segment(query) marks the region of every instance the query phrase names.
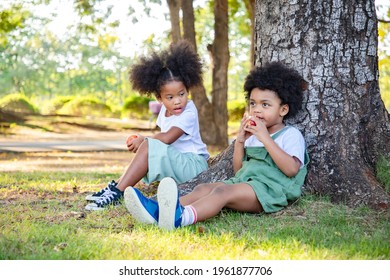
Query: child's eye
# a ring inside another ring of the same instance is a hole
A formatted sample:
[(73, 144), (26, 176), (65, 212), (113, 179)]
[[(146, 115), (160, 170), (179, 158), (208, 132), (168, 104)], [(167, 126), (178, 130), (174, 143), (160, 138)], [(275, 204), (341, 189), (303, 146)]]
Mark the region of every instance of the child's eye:
[(268, 107), (271, 106), (267, 103), (263, 103), (262, 106), (264, 107)]
[(166, 98), (167, 100), (171, 100), (172, 98), (172, 96), (167, 96)]
[(185, 92), (181, 92), (180, 95), (181, 97), (185, 95)]
[(255, 102), (254, 101), (250, 101), (249, 104), (251, 107), (255, 106)]

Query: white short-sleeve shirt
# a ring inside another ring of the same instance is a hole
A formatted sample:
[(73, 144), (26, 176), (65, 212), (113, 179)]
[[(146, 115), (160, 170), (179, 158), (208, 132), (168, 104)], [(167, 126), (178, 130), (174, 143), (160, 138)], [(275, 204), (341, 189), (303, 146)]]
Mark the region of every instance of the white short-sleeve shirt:
[[(301, 167), (303, 166), (305, 157), (305, 152), (306, 146), (304, 138), (301, 132), (296, 128), (288, 125), (285, 132), (278, 136), (275, 140), (276, 144), (289, 155), (295, 157), (299, 159), (301, 163)], [(257, 136), (251, 135), (245, 142), (245, 147), (264, 147), (264, 144), (255, 137)]]
[(160, 128), (162, 132), (166, 132), (172, 127), (177, 127), (184, 131), (184, 134), (175, 141), (171, 145), (181, 152), (185, 153), (190, 152), (204, 156), (207, 160), (209, 158), (209, 154), (207, 150), (207, 146), (203, 142), (200, 135), (198, 115), (197, 109), (192, 100), (188, 100), (187, 104), (183, 112), (179, 115), (174, 115), (167, 117), (165, 116), (166, 112), (166, 108), (163, 104), (157, 119), (157, 124)]

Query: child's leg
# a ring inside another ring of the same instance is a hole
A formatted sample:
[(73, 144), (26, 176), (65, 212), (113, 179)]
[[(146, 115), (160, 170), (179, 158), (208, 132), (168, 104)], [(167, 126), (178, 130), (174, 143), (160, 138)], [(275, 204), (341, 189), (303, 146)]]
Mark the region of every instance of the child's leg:
[(241, 183), (237, 184), (220, 184), (213, 188), (213, 190), (207, 195), (199, 199), (190, 205), (194, 207), (197, 214), (197, 221), (203, 221), (216, 215), (225, 207), (239, 211), (243, 212), (258, 213), (262, 212), (263, 208), (259, 202), (255, 193), (251, 186), (245, 183)]
[(148, 170), (148, 144), (146, 140), (139, 146), (138, 150), (130, 164), (120, 178), (119, 177), (117, 188), (123, 192), (128, 186), (133, 186), (137, 183), (147, 174)]
[(214, 183), (210, 183), (200, 184), (195, 187), (191, 193), (185, 195), (180, 197), (180, 204), (184, 206), (191, 204), (196, 201), (203, 197), (208, 195), (214, 188), (220, 185), (224, 185), (225, 184), (221, 182), (218, 182)]
[[(245, 212), (259, 213), (263, 210), (252, 187), (246, 183), (242, 183), (230, 185), (223, 183), (207, 184), (199, 189), (211, 189), (208, 194), (203, 193), (203, 196), (189, 205), (183, 206), (179, 200), (177, 186), (174, 180), (168, 177), (161, 180), (157, 193), (159, 212), (159, 216), (158, 221), (159, 227), (164, 228), (169, 230), (177, 227), (191, 224), (208, 219), (216, 215), (225, 207)], [(184, 200), (191, 199), (192, 194), (188, 194)]]

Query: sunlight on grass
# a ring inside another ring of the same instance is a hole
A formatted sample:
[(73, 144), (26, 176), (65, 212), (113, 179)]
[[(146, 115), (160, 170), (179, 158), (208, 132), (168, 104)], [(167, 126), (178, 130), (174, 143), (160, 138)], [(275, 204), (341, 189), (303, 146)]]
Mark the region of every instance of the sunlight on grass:
[[(122, 206), (100, 212), (90, 212), (83, 210), (86, 204), (85, 195), (106, 186), (107, 182), (120, 175), (120, 171), (95, 171), (95, 166), (87, 168), (91, 162), (82, 156), (71, 156), (74, 163), (80, 170), (63, 170), (60, 165), (52, 170), (38, 171), (9, 171), (0, 173), (0, 259), (56, 259), (73, 260), (84, 259), (103, 260), (107, 259), (164, 260), (174, 259), (187, 260), (253, 260), (257, 259), (272, 260), (324, 260), (361, 259), (386, 260), (390, 258), (389, 239), (390, 225), (388, 211), (375, 211), (366, 207), (352, 209), (344, 205), (334, 205), (325, 197), (304, 196), (286, 209), (277, 213), (254, 215), (225, 210), (210, 220), (170, 232), (161, 229), (156, 226), (143, 225), (135, 221)], [(18, 157), (22, 162), (35, 157), (23, 155), (27, 158)], [(2, 158), (3, 162), (13, 160), (11, 154), (8, 159)], [(118, 165), (122, 157), (117, 155)], [(103, 153), (99, 157), (104, 158)]]
[(378, 161), (377, 166), (377, 175), (379, 180), (385, 187), (385, 188), (389, 194), (390, 192), (390, 159), (386, 158), (383, 156), (381, 156)]

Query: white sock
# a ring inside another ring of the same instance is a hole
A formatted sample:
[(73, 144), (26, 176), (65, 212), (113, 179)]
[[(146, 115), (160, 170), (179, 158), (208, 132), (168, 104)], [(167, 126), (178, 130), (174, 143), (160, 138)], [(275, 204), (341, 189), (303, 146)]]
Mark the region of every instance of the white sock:
[(194, 207), (190, 205), (186, 205), (188, 206), (184, 206), (184, 209), (181, 218), (181, 226), (184, 226), (196, 223), (197, 221), (197, 215), (196, 211)]

